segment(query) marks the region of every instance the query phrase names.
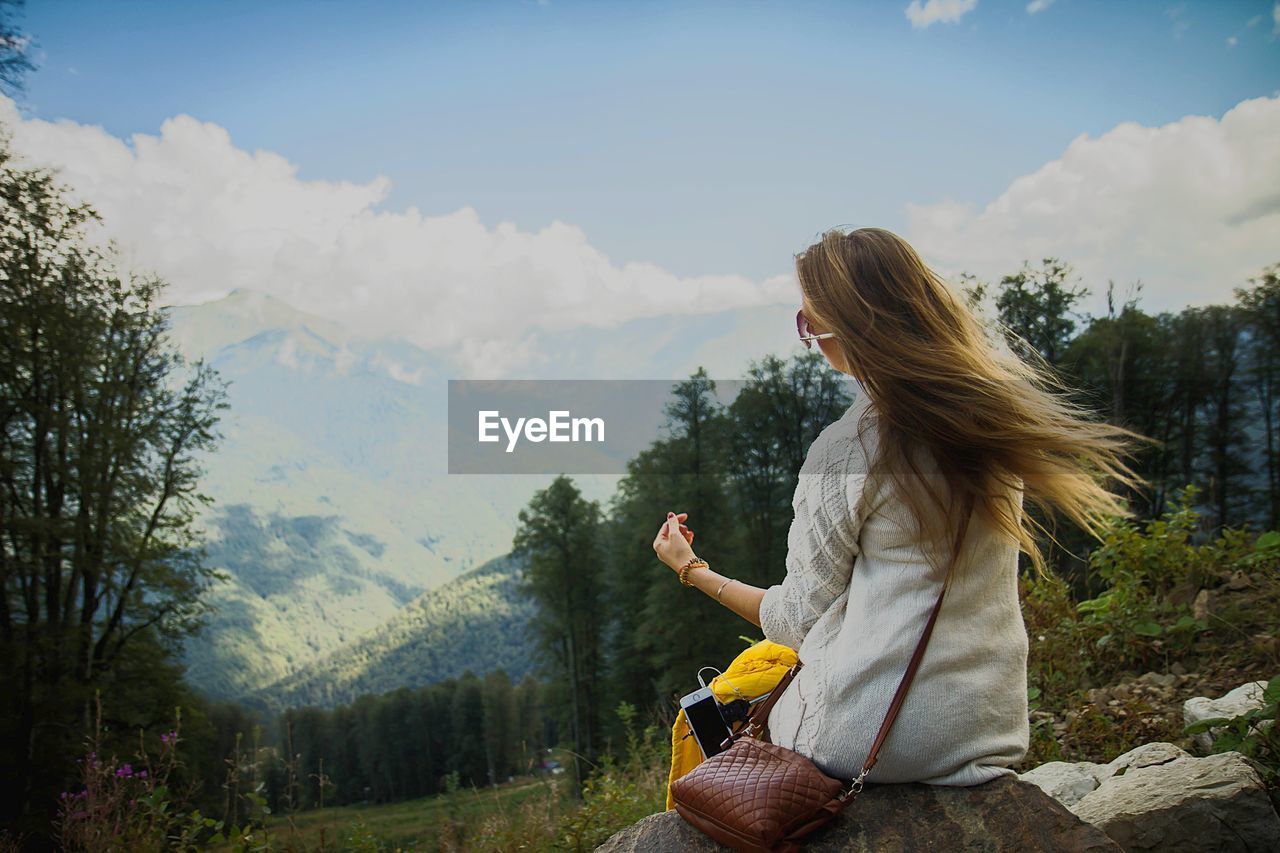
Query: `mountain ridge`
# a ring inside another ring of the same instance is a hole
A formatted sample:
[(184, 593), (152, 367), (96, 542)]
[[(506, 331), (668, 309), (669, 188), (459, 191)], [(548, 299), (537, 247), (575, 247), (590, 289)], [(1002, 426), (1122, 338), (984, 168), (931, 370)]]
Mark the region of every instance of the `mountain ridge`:
[(274, 709), (304, 706), (330, 707), (351, 702), (360, 695), (384, 693), (403, 687), (414, 688), (459, 676), (468, 670), (480, 675), (502, 668), (515, 682), (534, 670), (528, 628), (536, 607), (522, 589), (525, 561), (508, 553), (414, 598), (384, 624), (251, 695), (250, 702)]

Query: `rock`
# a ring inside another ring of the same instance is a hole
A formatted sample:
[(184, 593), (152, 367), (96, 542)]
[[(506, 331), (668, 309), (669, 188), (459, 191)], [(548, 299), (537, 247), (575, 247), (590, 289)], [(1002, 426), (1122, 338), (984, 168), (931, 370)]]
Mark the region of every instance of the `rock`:
[(1066, 806), (1074, 805), (1084, 796), (1097, 788), (1101, 781), (1111, 775), (1114, 770), (1092, 762), (1069, 762), (1053, 761), (1041, 765), (1019, 775), (1022, 780), (1034, 784), (1051, 797)]
[(1103, 830), (1126, 851), (1160, 850), (1175, 853), (1182, 851), (1274, 851), (1280, 849), (1280, 817), (1272, 805), (1256, 764), (1239, 753), (1228, 752), (1201, 758), (1183, 756), (1164, 763), (1144, 766), (1129, 765), (1124, 773), (1111, 776), (1070, 808), (1077, 815)]
[(1192, 605), (1192, 614), (1195, 619), (1201, 621), (1206, 621), (1210, 613), (1210, 593), (1208, 589), (1201, 589), (1197, 595)]
[(1175, 661), (1170, 667), (1170, 672), (1175, 675), (1181, 676), (1186, 674), (1186, 670), (1181, 662)]
[(1280, 656), (1280, 637), (1265, 633), (1260, 633), (1252, 636), (1251, 639), (1253, 649), (1261, 655), (1272, 656)]
[(1191, 757), (1189, 753), (1174, 744), (1163, 742), (1155, 742), (1140, 746), (1121, 755), (1104, 765), (1100, 765), (1099, 774), (1100, 780), (1125, 772), (1129, 769), (1162, 765), (1180, 758)]
[[(1263, 705), (1262, 694), (1269, 682), (1257, 681), (1243, 684), (1217, 699), (1209, 699), (1205, 697), (1194, 697), (1185, 701), (1183, 707), (1184, 725), (1190, 725), (1201, 720), (1220, 717), (1225, 718), (1233, 718)], [(1207, 732), (1202, 732), (1194, 735), (1195, 742), (1206, 752), (1211, 749), (1213, 740), (1220, 729), (1215, 727)]]
[(1234, 591), (1242, 590), (1253, 586), (1253, 580), (1242, 570), (1237, 570), (1232, 575), (1226, 584), (1227, 588)]
[[(906, 851), (929, 850), (1034, 851), (1120, 851), (1104, 832), (1081, 820), (1038, 788), (1011, 775), (1004, 775), (983, 784), (969, 787), (924, 785), (920, 783), (875, 785), (869, 783), (848, 809), (828, 825), (806, 839), (805, 851)], [(674, 810), (649, 816), (617, 833), (596, 850), (612, 853), (657, 853), (681, 851), (714, 851), (727, 850), (685, 822)]]

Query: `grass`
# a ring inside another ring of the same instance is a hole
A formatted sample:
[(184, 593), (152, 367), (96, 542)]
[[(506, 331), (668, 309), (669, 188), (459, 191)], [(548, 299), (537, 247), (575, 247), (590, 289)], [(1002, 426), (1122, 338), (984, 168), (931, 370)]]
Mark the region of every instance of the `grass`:
[[(405, 802), (377, 805), (352, 805), (309, 810), (290, 817), (282, 814), (271, 817), (266, 827), (273, 849), (317, 851), (328, 850), (394, 851), (399, 850), (495, 850), (520, 849), (509, 843), (514, 829), (529, 830), (529, 822), (542, 826), (552, 826), (562, 812), (565, 784), (561, 777), (536, 779), (528, 778), (485, 789), (468, 789)], [(213, 849), (230, 850), (230, 846)]]

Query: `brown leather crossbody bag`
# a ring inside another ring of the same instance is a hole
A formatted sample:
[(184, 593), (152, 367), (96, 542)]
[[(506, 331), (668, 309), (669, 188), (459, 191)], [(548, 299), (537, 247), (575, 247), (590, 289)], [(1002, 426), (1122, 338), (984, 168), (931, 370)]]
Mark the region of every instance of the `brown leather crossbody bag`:
[(727, 749), (707, 759), (670, 785), (676, 810), (691, 825), (717, 841), (739, 851), (782, 851), (796, 853), (803, 838), (835, 818), (859, 794), (895, 719), (923, 655), (947, 589), (968, 522), (967, 516), (960, 529), (943, 587), (880, 729), (857, 777), (846, 782), (824, 774), (807, 756), (768, 742), (767, 718), (771, 709), (802, 667), (798, 660), (742, 727), (722, 743)]

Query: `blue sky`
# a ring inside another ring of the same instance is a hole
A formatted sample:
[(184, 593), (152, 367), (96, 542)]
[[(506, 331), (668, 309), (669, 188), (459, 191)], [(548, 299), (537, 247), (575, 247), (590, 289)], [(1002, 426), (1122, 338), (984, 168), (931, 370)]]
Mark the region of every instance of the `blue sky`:
[(471, 204), (486, 224), (508, 221), (533, 230), (557, 219), (575, 224), (613, 261), (650, 260), (680, 275), (732, 272), (760, 278), (787, 271), (793, 253), (822, 228), (843, 223), (905, 229), (903, 204), (953, 198), (984, 204), (1016, 177), (1052, 159), (1081, 132), (1096, 136), (1125, 120), (1156, 126), (1190, 114), (1219, 115), (1243, 99), (1272, 94), (1280, 87), (1280, 60), (1271, 2), (1125, 3), (1060, 0), (1036, 15), (1022, 2), (982, 2), (955, 22), (913, 28), (901, 3), (664, 3), (496, 2), (464, 4), (293, 2), (58, 2), (31, 2), (24, 20), (46, 55), (29, 82), (28, 115), (100, 125), (115, 136), (155, 132), (166, 118), (183, 113), (226, 127), (238, 148), (275, 150), (297, 165), (299, 177), (366, 181), (381, 173), (393, 181), (384, 208), (443, 213)]
[[(877, 225), (906, 236), (931, 266), (953, 280), (966, 271), (991, 282), (1049, 256), (1068, 262), (1091, 293), (1081, 308), (1101, 315), (1109, 281), (1153, 312), (1224, 302), (1280, 256), (1280, 3), (1274, 2), (1083, 2), (1079, 0), (888, 0), (872, 3), (485, 2), (464, 4), (295, 2), (58, 2), (31, 2), (22, 23), (38, 43), (25, 97), (0, 100), (0, 122), (13, 125), (13, 148), (36, 164), (54, 166), (99, 212), (131, 264), (166, 278), (172, 303), (208, 302), (238, 287), (269, 294), (364, 334), (399, 337), (427, 349), (451, 348), (479, 375), (515, 376), (571, 331), (649, 328), (674, 314), (706, 315), (724, 362), (795, 345), (791, 320), (799, 298), (791, 258), (827, 227)], [(619, 348), (599, 364), (597, 375), (635, 375), (635, 350)]]

